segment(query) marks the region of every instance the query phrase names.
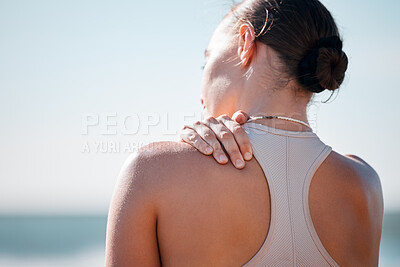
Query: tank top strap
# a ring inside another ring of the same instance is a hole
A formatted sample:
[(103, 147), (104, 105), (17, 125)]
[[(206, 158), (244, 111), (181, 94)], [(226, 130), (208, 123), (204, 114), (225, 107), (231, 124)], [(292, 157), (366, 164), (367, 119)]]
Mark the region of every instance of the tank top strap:
[(313, 164), (310, 168), (305, 179), (305, 182), (303, 190), (303, 211), (305, 220), (307, 225), (307, 229), (308, 229), (313, 240), (320, 253), (331, 266), (335, 266), (340, 267), (329, 254), (324, 247), (315, 229), (311, 216), (309, 206), (309, 190), (311, 183), (313, 177), (319, 166), (322, 164), (332, 151), (332, 147), (326, 145), (325, 147), (318, 156), (315, 160)]

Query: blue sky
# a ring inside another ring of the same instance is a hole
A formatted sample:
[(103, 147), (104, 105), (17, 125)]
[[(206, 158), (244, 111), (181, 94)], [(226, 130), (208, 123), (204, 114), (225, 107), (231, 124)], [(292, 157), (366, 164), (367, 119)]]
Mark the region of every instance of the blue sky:
[[(95, 150), (96, 143), (118, 144), (122, 146), (160, 140), (176, 140), (177, 136), (170, 133), (182, 126), (176, 121), (184, 115), (199, 115), (201, 111), (199, 99), (203, 53), (214, 29), (230, 7), (232, 1), (224, 0), (186, 1), (34, 1), (4, 1), (0, 2), (0, 119), (1, 123), (0, 156), (0, 213), (105, 213), (108, 205), (119, 170), (128, 153), (118, 152), (103, 153)], [(397, 82), (400, 72), (400, 36), (399, 1), (392, 0), (379, 4), (375, 1), (323, 0), (334, 15), (344, 38), (344, 48), (350, 59), (349, 71), (345, 82), (335, 99), (328, 104), (317, 103), (328, 98), (328, 94), (317, 97), (310, 116), (316, 119), (315, 130), (322, 140), (340, 153), (359, 155), (371, 164), (381, 177), (385, 201), (385, 210), (400, 210), (400, 165), (398, 161), (400, 122), (400, 94)], [(125, 118), (129, 128), (134, 126), (134, 114), (142, 121), (158, 114), (160, 123), (152, 127), (149, 135), (145, 130), (131, 136), (123, 133)], [(87, 135), (81, 132), (87, 115), (99, 122), (91, 127)], [(91, 151), (83, 152), (86, 143)]]

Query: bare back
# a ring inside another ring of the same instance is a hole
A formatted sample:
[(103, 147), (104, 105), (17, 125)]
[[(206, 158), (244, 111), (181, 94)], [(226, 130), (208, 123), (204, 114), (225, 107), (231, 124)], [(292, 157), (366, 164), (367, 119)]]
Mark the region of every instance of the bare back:
[[(221, 166), (211, 157), (202, 155), (190, 146), (182, 143), (167, 142), (153, 144), (141, 151), (140, 160), (128, 167), (133, 173), (138, 172), (137, 168), (144, 170), (143, 179), (138, 179), (137, 184), (147, 192), (146, 197), (151, 204), (145, 212), (152, 214), (145, 227), (154, 232), (152, 244), (148, 246), (155, 252), (156, 246), (163, 266), (240, 266), (248, 262), (261, 248), (270, 230), (271, 208), (270, 189), (262, 168), (255, 158), (249, 161), (244, 170), (238, 170), (229, 164)], [(341, 266), (377, 266), (383, 213), (382, 193), (378, 176), (372, 168), (360, 159), (343, 156), (332, 151), (317, 169), (311, 181), (309, 192), (309, 204), (311, 217), (317, 234), (327, 252)], [(136, 237), (145, 230), (138, 228)], [(134, 232), (132, 223), (130, 230), (134, 237)], [(131, 187), (136, 182), (130, 182)]]

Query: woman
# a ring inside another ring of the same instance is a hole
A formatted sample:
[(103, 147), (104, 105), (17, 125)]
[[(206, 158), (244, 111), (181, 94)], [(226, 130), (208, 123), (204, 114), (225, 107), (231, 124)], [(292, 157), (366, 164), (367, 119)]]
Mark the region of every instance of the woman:
[[(308, 127), (306, 109), (312, 95), (326, 89), (334, 91), (342, 84), (347, 66), (347, 59), (334, 21), (328, 10), (317, 0), (244, 1), (235, 6), (225, 17), (215, 31), (207, 48), (202, 90), (202, 99), (206, 120), (186, 129), (182, 136), (185, 141), (192, 142), (202, 153), (212, 154), (219, 163), (228, 163), (221, 144), (228, 153), (233, 164), (219, 164), (211, 157), (203, 155), (188, 144), (176, 142), (153, 143), (131, 156), (124, 165), (113, 197), (108, 220), (106, 259), (106, 266), (373, 266), (377, 266), (382, 225), (383, 207), (382, 192), (379, 177), (372, 167), (358, 157), (341, 155), (322, 142)], [(230, 119), (236, 110), (244, 110), (237, 116), (237, 121), (244, 123), (246, 113), (252, 121), (245, 123), (243, 128)]]

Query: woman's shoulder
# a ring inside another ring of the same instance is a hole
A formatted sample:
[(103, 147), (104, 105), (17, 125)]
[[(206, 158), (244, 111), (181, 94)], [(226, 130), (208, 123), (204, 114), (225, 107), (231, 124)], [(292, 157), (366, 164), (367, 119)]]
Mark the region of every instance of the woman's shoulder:
[(331, 167), (335, 169), (335, 173), (339, 175), (336, 175), (345, 181), (344, 182), (354, 185), (349, 188), (352, 189), (359, 189), (366, 193), (373, 193), (372, 191), (378, 194), (381, 189), (381, 184), (380, 179), (378, 174), (373, 167), (360, 157), (352, 154), (345, 154), (343, 155), (334, 151), (332, 151), (330, 158)]
[(241, 170), (236, 169), (231, 162), (223, 165), (217, 163), (213, 156), (207, 156), (200, 153), (193, 147), (183, 142), (155, 142), (143, 147), (127, 159), (121, 171), (120, 180), (127, 180), (123, 184), (128, 190), (138, 192), (146, 196), (147, 201), (151, 201), (162, 206), (171, 199), (186, 199), (189, 191), (194, 200), (197, 195), (202, 198), (206, 195), (216, 197), (221, 197), (221, 192), (235, 192), (241, 188), (242, 192), (244, 187), (251, 187), (255, 185), (264, 184), (265, 180), (261, 169), (255, 159), (248, 161), (245, 168)]
[(190, 187), (193, 186), (201, 180), (204, 182), (211, 179), (211, 177), (230, 170), (235, 169), (231, 163), (222, 166), (217, 163), (212, 156), (206, 156), (200, 153), (190, 145), (180, 142), (165, 141), (163, 142), (156, 142), (148, 144), (129, 156), (125, 162), (121, 170), (120, 179), (131, 181), (127, 184), (134, 186), (139, 184), (149, 192), (162, 192), (171, 191), (167, 188), (173, 189), (180, 188), (184, 186)]
[(140, 179), (152, 179), (150, 180), (160, 179), (173, 173), (187, 170), (189, 167), (193, 167), (197, 161), (194, 160), (199, 160), (202, 156), (195, 148), (183, 142), (164, 141), (160, 142), (154, 142), (142, 147), (128, 157), (125, 162), (122, 168), (122, 171), (135, 172)]
[[(353, 259), (357, 266), (369, 266), (371, 262), (377, 262), (382, 228), (383, 212), (383, 197), (380, 179), (373, 167), (360, 157), (353, 155), (343, 155), (333, 150), (317, 171), (316, 176), (317, 185), (313, 193), (321, 197), (320, 202), (314, 202), (315, 214), (323, 214), (321, 217), (325, 216), (330, 218), (328, 224), (322, 222), (320, 225), (330, 226), (323, 229), (319, 228), (322, 239), (329, 251), (338, 263), (349, 261), (348, 251), (350, 251)], [(335, 243), (331, 243), (333, 239), (332, 233), (347, 239), (345, 243), (340, 249)], [(347, 253), (342, 253), (344, 246)], [(322, 205), (322, 208), (318, 208), (318, 205)], [(329, 212), (328, 216), (325, 212)]]
[(382, 201), (382, 191), (380, 179), (378, 174), (373, 167), (360, 157), (352, 154), (345, 154), (343, 155), (335, 151), (332, 151), (325, 161), (323, 166), (327, 173), (331, 173), (335, 182), (339, 183), (345, 190), (349, 190), (351, 194), (358, 198), (369, 199), (369, 204), (372, 197), (377, 202)]
[(337, 178), (341, 180), (343, 193), (347, 195), (350, 201), (352, 201), (354, 210), (354, 215), (358, 222), (359, 229), (363, 228), (366, 232), (363, 233), (363, 238), (367, 239), (368, 236), (371, 239), (363, 241), (371, 243), (379, 244), (382, 227), (382, 223), (384, 208), (383, 194), (382, 187), (379, 175), (373, 167), (360, 157), (352, 154), (348, 154), (342, 155), (333, 151), (332, 155), (334, 160), (335, 160), (334, 169)]
[(145, 172), (151, 174), (157, 174), (157, 176), (170, 175), (176, 172), (182, 172), (187, 173), (191, 170), (196, 169), (207, 162), (211, 163), (210, 156), (206, 156), (198, 152), (195, 148), (188, 144), (183, 142), (165, 141), (154, 142), (142, 147), (135, 153), (128, 158), (128, 163), (133, 164), (140, 168), (141, 172)]

